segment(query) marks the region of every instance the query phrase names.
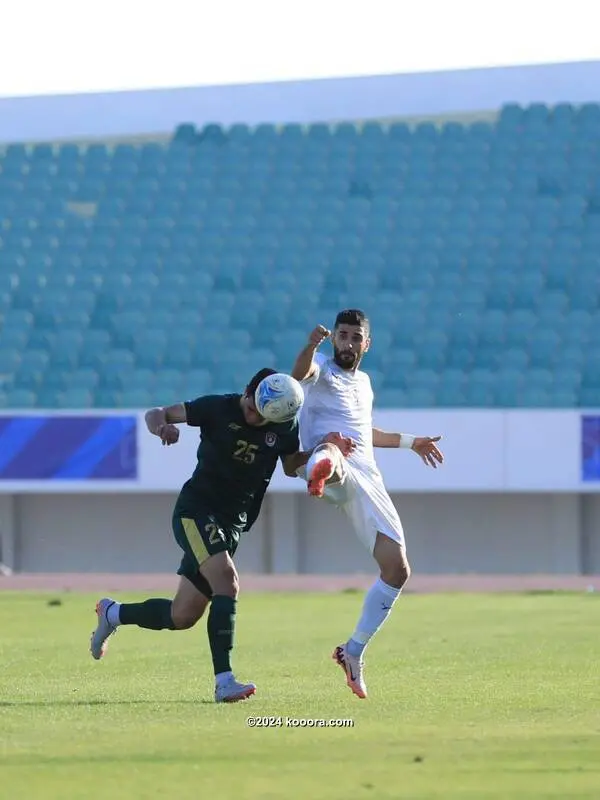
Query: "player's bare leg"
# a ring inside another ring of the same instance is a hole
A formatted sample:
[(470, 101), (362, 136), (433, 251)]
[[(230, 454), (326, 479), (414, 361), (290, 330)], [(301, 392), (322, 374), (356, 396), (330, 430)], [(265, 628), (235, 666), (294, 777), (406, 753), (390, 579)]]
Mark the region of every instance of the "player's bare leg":
[(380, 577), (368, 591), (364, 601), (361, 617), (354, 633), (347, 642), (336, 647), (332, 657), (345, 671), (347, 684), (354, 694), (363, 699), (367, 697), (367, 689), (364, 677), (364, 651), (369, 641), (381, 627), (391, 612), (393, 606), (410, 575), (410, 568), (405, 549), (400, 543), (378, 531), (374, 548), (373, 555), (380, 568)]
[(308, 460), (306, 469), (308, 493), (312, 496), (320, 498), (324, 495), (325, 487), (327, 483), (335, 483), (341, 480), (343, 473), (343, 456), (341, 451), (335, 444), (329, 443), (325, 443), (315, 448), (314, 452)]
[(141, 603), (132, 603), (122, 604), (110, 598), (103, 598), (96, 604), (97, 626), (91, 638), (90, 649), (93, 658), (98, 660), (105, 654), (108, 641), (120, 625), (133, 625), (152, 630), (182, 630), (192, 628), (203, 615), (209, 601), (186, 577), (181, 576), (177, 592), (173, 600), (158, 598), (149, 599)]
[(256, 686), (252, 683), (241, 683), (235, 679), (231, 666), (231, 652), (233, 648), (237, 599), (239, 588), (238, 575), (233, 561), (228, 552), (219, 552), (208, 557), (201, 565), (200, 570), (212, 587), (213, 594), (207, 627), (215, 677), (215, 702), (234, 702), (245, 700), (256, 692)]
[(184, 576), (181, 576), (178, 589), (171, 606), (171, 617), (174, 625), (177, 630), (183, 630), (192, 628), (203, 616), (210, 600), (195, 587), (192, 582)]

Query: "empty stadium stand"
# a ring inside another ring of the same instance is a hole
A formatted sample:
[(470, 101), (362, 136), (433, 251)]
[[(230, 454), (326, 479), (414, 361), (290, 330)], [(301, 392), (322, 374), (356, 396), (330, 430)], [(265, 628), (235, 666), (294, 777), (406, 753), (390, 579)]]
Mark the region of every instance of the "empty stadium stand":
[(373, 319), (373, 347), (366, 360), (380, 406), (429, 407), (567, 407), (600, 405), (600, 104), (505, 106), (494, 123), (392, 124), (233, 127), (181, 125), (168, 143), (8, 146), (0, 158), (0, 408), (137, 407), (240, 387), (251, 372), (266, 364), (288, 370), (309, 329), (318, 322), (332, 324), (335, 312), (346, 305), (364, 307)]

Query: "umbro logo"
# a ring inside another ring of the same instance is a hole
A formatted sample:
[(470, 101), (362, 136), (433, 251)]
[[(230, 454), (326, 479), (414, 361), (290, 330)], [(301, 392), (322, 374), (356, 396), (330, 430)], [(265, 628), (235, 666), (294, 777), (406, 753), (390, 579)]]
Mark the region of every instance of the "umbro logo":
[(239, 424), (232, 422), (228, 425), (228, 429), (236, 431), (241, 429), (241, 427)]

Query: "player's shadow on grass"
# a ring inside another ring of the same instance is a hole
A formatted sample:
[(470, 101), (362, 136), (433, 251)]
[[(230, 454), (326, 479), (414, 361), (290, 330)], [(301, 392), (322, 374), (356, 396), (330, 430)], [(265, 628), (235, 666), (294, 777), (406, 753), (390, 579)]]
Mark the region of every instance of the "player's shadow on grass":
[(207, 704), (213, 705), (215, 701), (203, 698), (188, 699), (174, 699), (170, 700), (152, 699), (112, 700), (108, 699), (82, 700), (51, 700), (47, 701), (39, 700), (5, 701), (0, 701), (0, 708), (35, 707), (39, 708), (48, 707), (71, 706), (110, 706), (155, 705), (189, 705), (190, 703)]

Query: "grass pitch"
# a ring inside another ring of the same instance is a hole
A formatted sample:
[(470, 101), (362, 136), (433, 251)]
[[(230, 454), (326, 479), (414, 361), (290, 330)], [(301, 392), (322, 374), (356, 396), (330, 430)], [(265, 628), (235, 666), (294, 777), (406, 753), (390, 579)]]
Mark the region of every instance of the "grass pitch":
[[(259, 692), (246, 703), (215, 706), (209, 653), (204, 623), (189, 632), (154, 632), (121, 627), (102, 662), (94, 662), (87, 651), (96, 597), (74, 594), (60, 595), (61, 605), (49, 605), (52, 595), (0, 593), (0, 798), (120, 800), (210, 798), (302, 798), (308, 800), (323, 798), (592, 798), (600, 798), (599, 629), (600, 600), (595, 594), (403, 596), (367, 652), (368, 701), (357, 700), (346, 687), (342, 671), (330, 659), (332, 648), (351, 632), (362, 602), (362, 595), (246, 595), (240, 600), (234, 669), (240, 679), (256, 681)], [(351, 719), (354, 727), (287, 727), (286, 720)], [(248, 727), (249, 716), (274, 718), (273, 727)]]

